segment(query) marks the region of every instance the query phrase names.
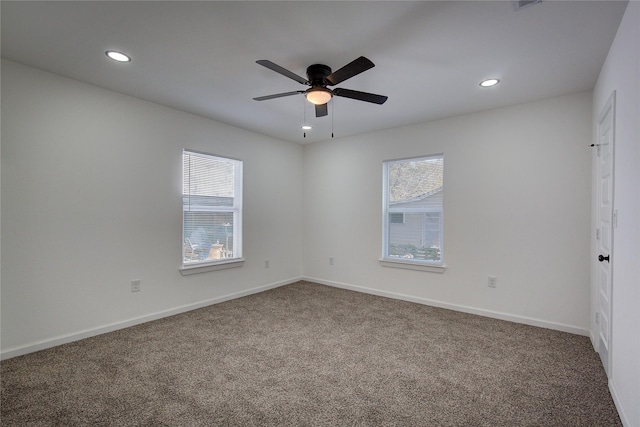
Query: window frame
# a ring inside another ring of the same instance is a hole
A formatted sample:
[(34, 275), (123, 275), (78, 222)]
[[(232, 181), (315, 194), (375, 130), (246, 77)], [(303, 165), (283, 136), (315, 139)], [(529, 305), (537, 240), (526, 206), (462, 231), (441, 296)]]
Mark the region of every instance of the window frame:
[[(443, 273), (446, 269), (444, 258), (444, 153), (423, 155), (397, 159), (391, 159), (383, 161), (382, 234), (382, 246), (381, 257), (379, 261), (382, 266)], [(401, 213), (390, 208), (389, 199), (389, 171), (390, 165), (400, 162), (405, 162), (418, 161), (442, 158), (443, 166), (442, 204), (437, 208), (404, 208)], [(440, 253), (440, 261), (421, 259), (409, 259), (389, 256), (389, 249), (391, 226), (406, 226), (407, 222), (406, 213), (422, 213), (427, 214), (436, 212), (440, 214), (440, 227), (439, 231)], [(403, 213), (403, 223), (393, 223), (390, 215)]]
[[(182, 151), (181, 160), (182, 164), (181, 191), (182, 227), (181, 252), (181, 264), (180, 271), (182, 275), (187, 275), (237, 267), (241, 267), (244, 263), (242, 244), (243, 240), (243, 160), (204, 152), (185, 148)], [(233, 256), (230, 258), (223, 258), (214, 260), (210, 259), (203, 260), (199, 262), (185, 262), (185, 244), (187, 236), (185, 236), (185, 204), (184, 199), (191, 195), (184, 192), (185, 182), (184, 183), (185, 172), (184, 167), (185, 155), (193, 155), (225, 162), (229, 162), (233, 164), (233, 206), (209, 206), (204, 209), (193, 212), (226, 213), (233, 213), (233, 229), (232, 240)]]

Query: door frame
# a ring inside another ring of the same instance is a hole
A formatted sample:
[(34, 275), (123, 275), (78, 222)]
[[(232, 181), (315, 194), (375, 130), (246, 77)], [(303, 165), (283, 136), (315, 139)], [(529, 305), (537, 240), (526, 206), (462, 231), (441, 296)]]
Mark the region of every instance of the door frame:
[(592, 166), (592, 174), (593, 178), (592, 189), (593, 219), (593, 241), (591, 253), (591, 276), (594, 317), (594, 327), (592, 331), (592, 344), (600, 357), (600, 323), (599, 314), (601, 299), (598, 278), (598, 267), (600, 263), (598, 259), (599, 252), (599, 229), (599, 188), (600, 184), (599, 163), (598, 157), (600, 152), (600, 131), (603, 121), (609, 112), (611, 112), (611, 191), (611, 223), (609, 263), (609, 279), (610, 283), (608, 307), (609, 315), (606, 334), (608, 351), (606, 360), (605, 372), (610, 379), (611, 375), (611, 363), (613, 350), (612, 327), (613, 320), (614, 266), (614, 259), (613, 254), (614, 248), (615, 230), (617, 226), (617, 217), (615, 207), (615, 153), (616, 91), (613, 90), (598, 115), (595, 125), (594, 141), (592, 145), (594, 152)]

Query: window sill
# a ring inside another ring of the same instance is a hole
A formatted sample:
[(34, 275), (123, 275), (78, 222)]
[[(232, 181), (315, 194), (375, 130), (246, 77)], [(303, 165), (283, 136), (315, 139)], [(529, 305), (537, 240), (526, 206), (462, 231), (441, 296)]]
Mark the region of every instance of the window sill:
[(183, 276), (202, 273), (226, 269), (241, 267), (244, 265), (245, 259), (243, 258), (239, 258), (230, 260), (206, 264), (184, 265), (180, 268), (180, 272)]
[(423, 271), (431, 272), (436, 273), (444, 273), (447, 267), (444, 265), (436, 265), (414, 262), (408, 261), (404, 261), (385, 259), (380, 259), (379, 261), (382, 266), (387, 267), (407, 269)]

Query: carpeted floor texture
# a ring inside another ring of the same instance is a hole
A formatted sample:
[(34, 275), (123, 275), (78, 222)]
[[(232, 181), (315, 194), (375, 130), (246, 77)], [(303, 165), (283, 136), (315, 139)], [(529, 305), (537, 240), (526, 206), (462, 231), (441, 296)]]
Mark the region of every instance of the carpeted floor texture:
[(610, 395), (602, 365), (586, 337), (405, 302), (304, 282), (298, 283), (1, 362), (1, 425), (6, 426), (496, 426), (618, 426), (622, 425)]

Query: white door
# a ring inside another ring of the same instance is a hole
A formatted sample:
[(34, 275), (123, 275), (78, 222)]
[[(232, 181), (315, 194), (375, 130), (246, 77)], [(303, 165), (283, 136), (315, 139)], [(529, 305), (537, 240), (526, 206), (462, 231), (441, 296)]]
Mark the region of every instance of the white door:
[(598, 119), (595, 148), (596, 152), (596, 227), (596, 253), (594, 254), (596, 266), (595, 271), (595, 280), (597, 292), (596, 314), (597, 330), (597, 348), (606, 372), (609, 377), (609, 361), (611, 349), (611, 336), (610, 338), (612, 307), (611, 301), (612, 295), (612, 246), (615, 217), (613, 209), (613, 160), (614, 138), (615, 92), (613, 92)]

